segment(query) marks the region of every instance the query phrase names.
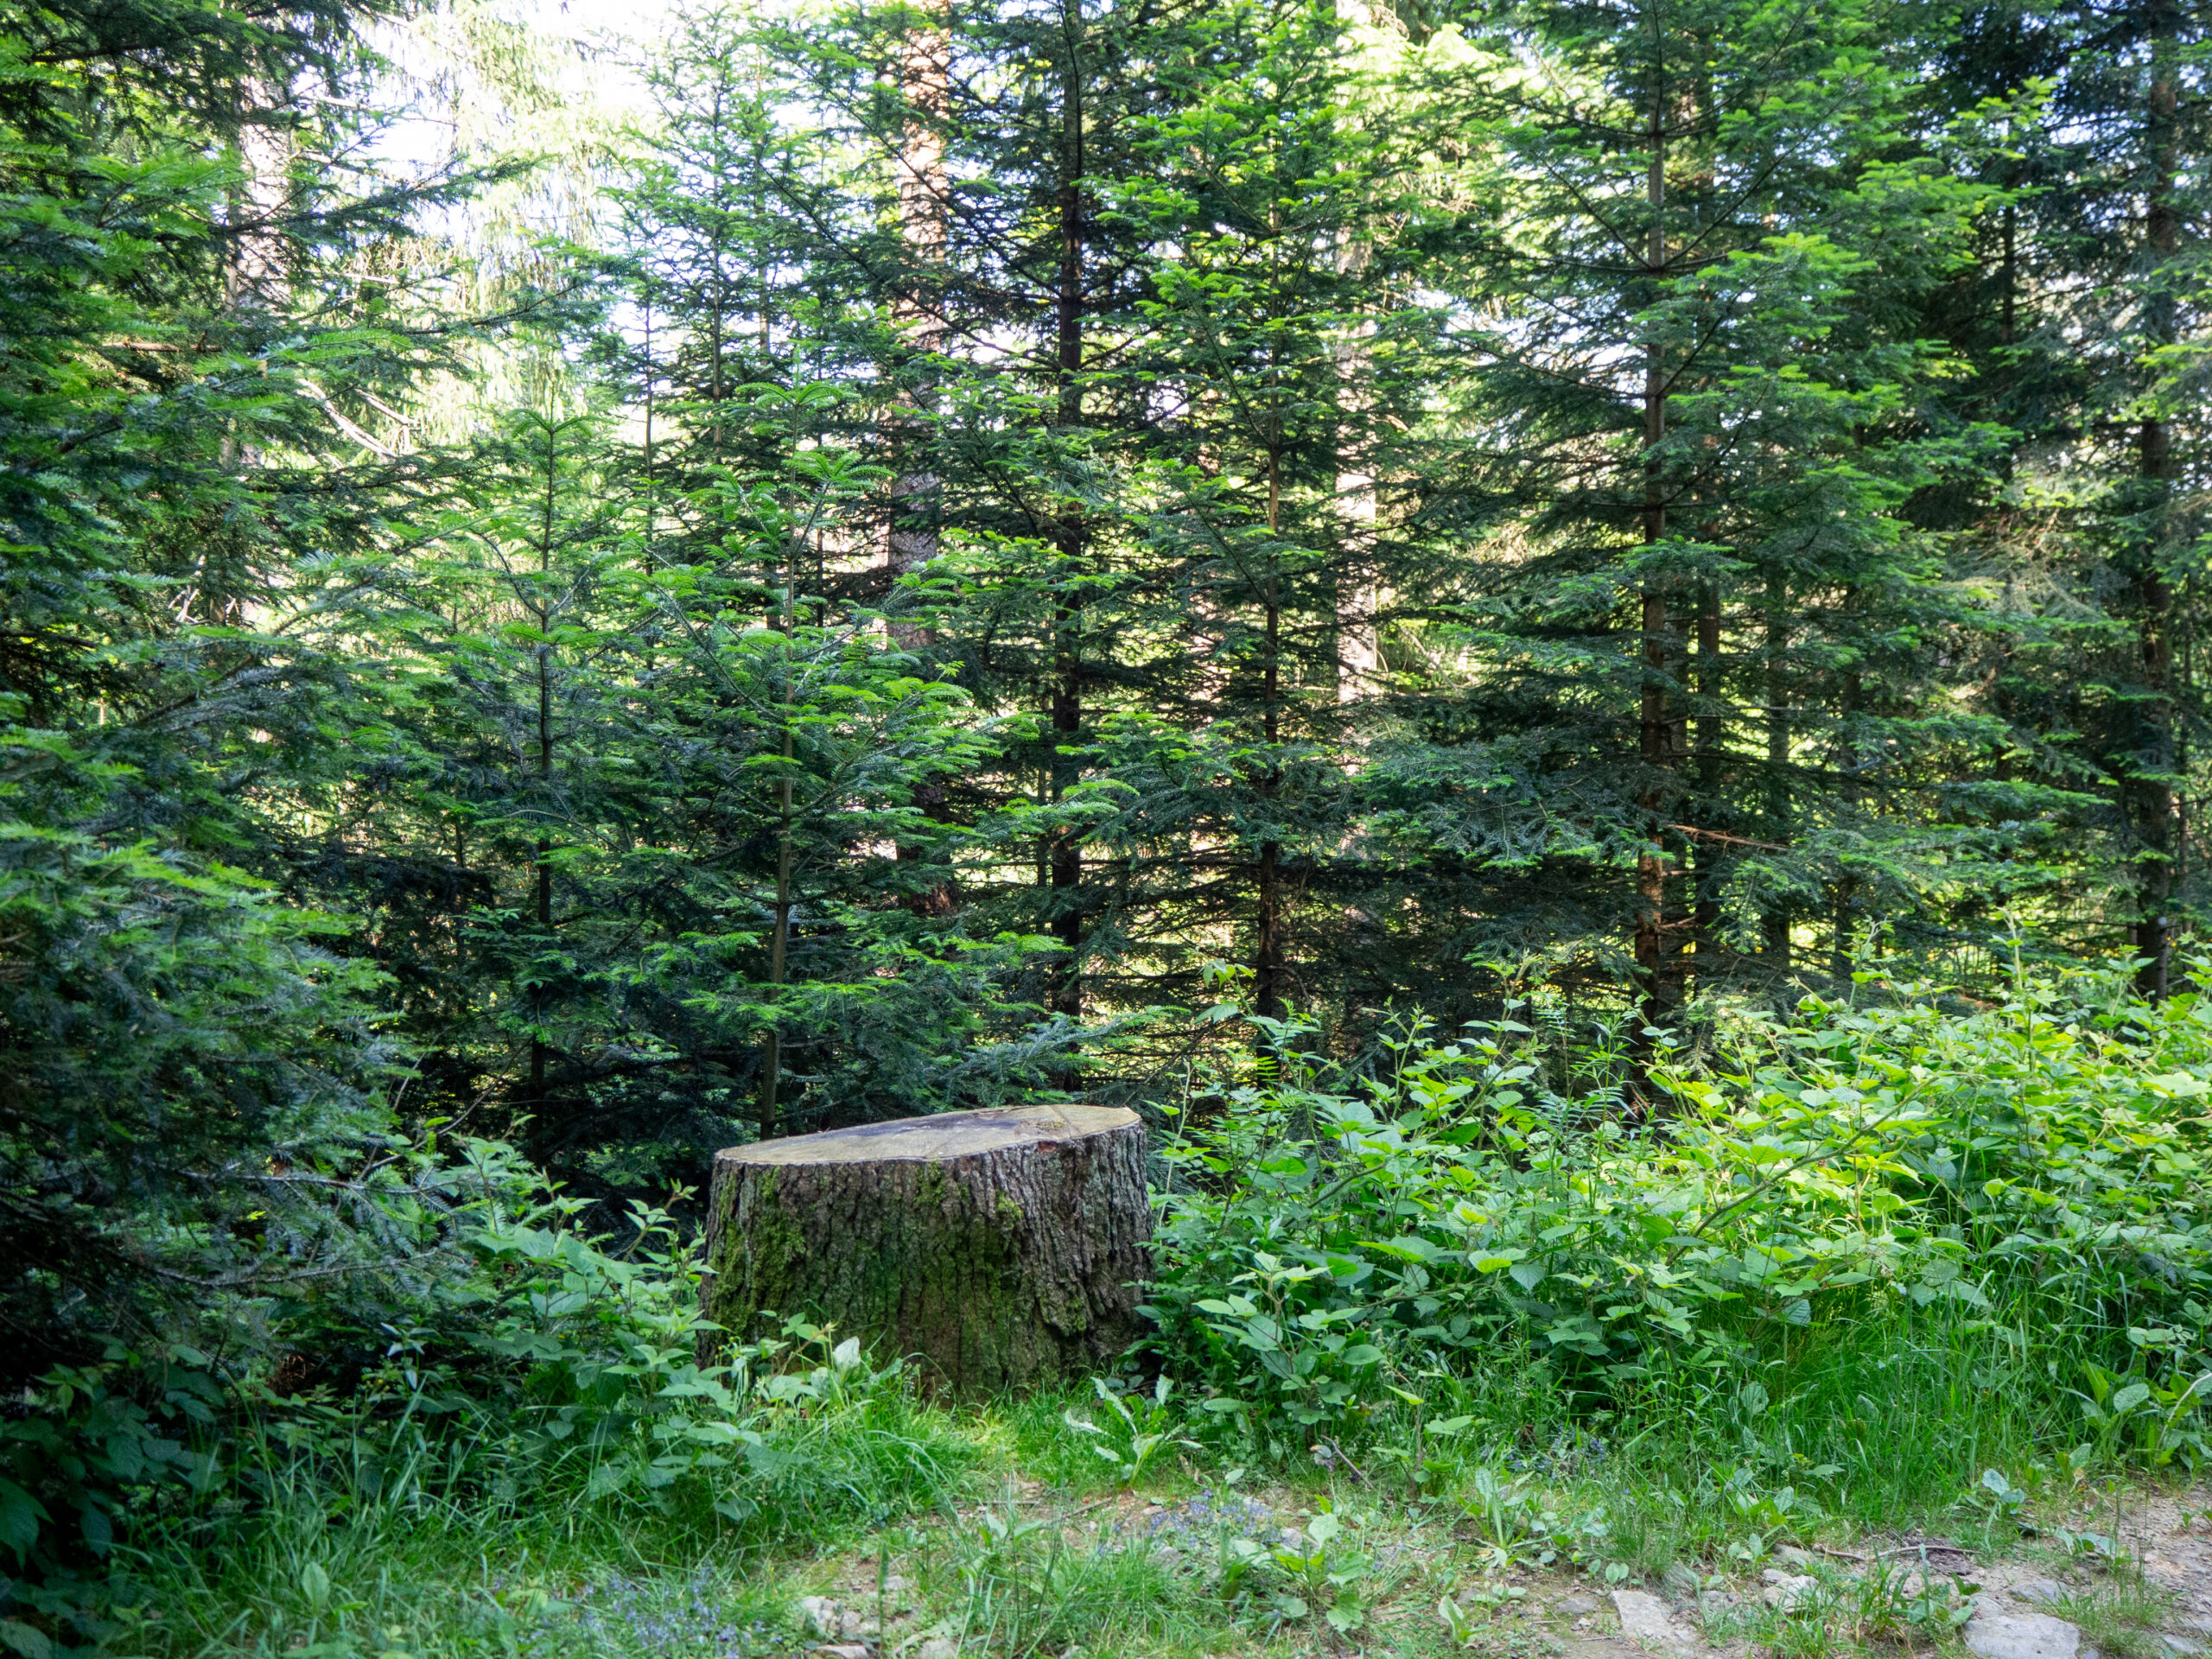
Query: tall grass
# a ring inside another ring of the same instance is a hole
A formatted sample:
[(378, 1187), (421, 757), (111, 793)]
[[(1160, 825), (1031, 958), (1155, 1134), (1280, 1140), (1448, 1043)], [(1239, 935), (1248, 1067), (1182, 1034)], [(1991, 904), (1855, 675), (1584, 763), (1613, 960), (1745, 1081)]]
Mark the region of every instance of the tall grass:
[(856, 1542), (891, 1522), (919, 1514), (949, 1514), (977, 1495), (1000, 1433), (916, 1399), (893, 1371), (790, 1420), (766, 1444), (769, 1455), (710, 1478), (672, 1483), (658, 1498), (593, 1494), (588, 1466), (519, 1494), (503, 1465), (527, 1455), (520, 1446), (475, 1446), (467, 1458), (424, 1457), (394, 1466), (378, 1447), (321, 1444), (272, 1452), (259, 1471), (261, 1501), (245, 1520), (180, 1516), (147, 1529), (133, 1547), (136, 1612), (124, 1615), (136, 1650), (164, 1656), (224, 1654), (404, 1655), (768, 1652), (792, 1633), (778, 1567)]
[[(260, 1473), (261, 1502), (237, 1521), (176, 1516), (143, 1533), (130, 1554), (130, 1591), (109, 1647), (156, 1659), (307, 1655), (315, 1659), (456, 1659), (490, 1653), (533, 1659), (697, 1655), (734, 1659), (789, 1652), (809, 1638), (798, 1599), (821, 1587), (823, 1561), (898, 1572), (919, 1586), (926, 1612), (914, 1628), (938, 1628), (971, 1652), (1175, 1652), (1218, 1641), (1228, 1613), (1181, 1565), (1109, 1529), (1072, 1544), (1059, 1523), (1078, 1491), (1042, 1506), (1027, 1497), (1026, 1446), (1041, 1471), (1087, 1478), (1086, 1459), (1057, 1462), (1072, 1437), (1058, 1416), (1077, 1396), (1051, 1395), (954, 1411), (917, 1399), (892, 1371), (873, 1386), (819, 1405), (774, 1439), (769, 1472), (689, 1487), (658, 1503), (591, 1497), (581, 1471), (522, 1497), (497, 1495), (501, 1447), (392, 1470), (376, 1448), (302, 1447), (274, 1454)], [(741, 1489), (747, 1500), (736, 1519), (715, 1498)]]

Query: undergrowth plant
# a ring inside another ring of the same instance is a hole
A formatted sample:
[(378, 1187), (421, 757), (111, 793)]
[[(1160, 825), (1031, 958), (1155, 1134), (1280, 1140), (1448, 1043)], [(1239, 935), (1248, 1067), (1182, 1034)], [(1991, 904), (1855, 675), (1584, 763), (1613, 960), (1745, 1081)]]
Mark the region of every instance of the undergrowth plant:
[(1176, 1449), (1199, 1450), (1198, 1444), (1179, 1431), (1177, 1416), (1170, 1403), (1173, 1381), (1163, 1373), (1157, 1378), (1149, 1396), (1117, 1393), (1103, 1377), (1092, 1378), (1094, 1390), (1105, 1412), (1105, 1421), (1077, 1416), (1071, 1408), (1063, 1412), (1063, 1421), (1078, 1433), (1096, 1438), (1089, 1448), (1112, 1470), (1123, 1486), (1134, 1486), (1162, 1452)]
[(2212, 1003), (2194, 992), (2145, 1006), (2110, 977), (2022, 978), (2001, 1006), (1966, 1008), (1928, 987), (1864, 980), (1853, 1002), (1809, 998), (1789, 1018), (1737, 1010), (1719, 1017), (1702, 1052), (1657, 1068), (1668, 1107), (1641, 1128), (1554, 1085), (1530, 1027), (1509, 1020), (1474, 1025), (1455, 1039), (1417, 1033), (1365, 1073), (1332, 1069), (1287, 1033), (1266, 1063), (1187, 1114), (1163, 1152), (1176, 1176), (1163, 1209), (1150, 1305), (1160, 1363), (1192, 1386), (1217, 1433), (1278, 1459), (1319, 1444), (1375, 1439), (1412, 1398), (1481, 1433), (1500, 1372), (1541, 1368), (1561, 1405), (1557, 1425), (1685, 1423), (1759, 1471), (1759, 1491), (1835, 1490), (1947, 1417), (1960, 1440), (1955, 1465), (1974, 1469), (1970, 1420), (1986, 1401), (2034, 1417), (2028, 1437), (2076, 1466), (2198, 1460), (2205, 1451), (2200, 1382), (2212, 1369), (2212, 1208), (2203, 1187)]
[[(298, 1341), (372, 1355), (345, 1389), (285, 1388), (261, 1362), (227, 1374), (202, 1355), (198, 1410), (222, 1435), (174, 1434), (168, 1476), (100, 1474), (130, 1522), (130, 1568), (48, 1576), (9, 1609), (16, 1651), (126, 1641), (135, 1652), (443, 1651), (512, 1643), (543, 1656), (651, 1643), (710, 1564), (853, 1545), (935, 1511), (948, 1516), (934, 1610), (946, 1637), (1013, 1652), (1125, 1633), (1300, 1626), (1341, 1642), (1371, 1617), (1380, 1556), (1336, 1496), (1357, 1489), (1455, 1527), (1484, 1580), (1453, 1590), (1446, 1634), (1466, 1641), (1509, 1568), (1574, 1569), (1615, 1586), (1702, 1563), (1752, 1574), (1842, 1521), (1938, 1516), (1961, 1536), (2010, 1537), (2029, 1503), (2202, 1458), (2211, 1221), (2201, 1179), (2212, 1017), (2193, 995), (2154, 1010), (2089, 978), (2023, 985), (1994, 1009), (1870, 983), (1859, 1006), (1811, 1000), (1789, 1019), (1733, 1015), (1660, 1076), (1677, 1111), (1638, 1127), (1544, 1060), (1512, 1021), (1401, 1044), (1379, 1070), (1331, 1073), (1290, 1043), (1167, 1138), (1148, 1381), (978, 1410), (932, 1404), (852, 1335), (795, 1319), (775, 1338), (729, 1348), (702, 1344), (697, 1248), (669, 1213), (640, 1208), (618, 1239), (588, 1236), (575, 1202), (533, 1185), (498, 1147), (467, 1147), (416, 1285), (371, 1334), (345, 1305), (289, 1316)], [(1084, 1542), (1019, 1505), (973, 1520), (974, 1471), (1010, 1454), (1071, 1485), (1150, 1486), (1211, 1461), (1319, 1491), (1297, 1529), (1226, 1520), (1208, 1567), (1104, 1528)], [(1874, 1640), (1953, 1623), (1959, 1605), (1898, 1580), (1819, 1610)], [(48, 1414), (55, 1458), (104, 1421), (100, 1377), (56, 1377), (77, 1417)], [(528, 1560), (523, 1579), (463, 1586), (435, 1562)], [(1776, 1615), (1772, 1643), (1813, 1640), (1808, 1617)], [(757, 1598), (747, 1616), (772, 1639), (789, 1612)]]

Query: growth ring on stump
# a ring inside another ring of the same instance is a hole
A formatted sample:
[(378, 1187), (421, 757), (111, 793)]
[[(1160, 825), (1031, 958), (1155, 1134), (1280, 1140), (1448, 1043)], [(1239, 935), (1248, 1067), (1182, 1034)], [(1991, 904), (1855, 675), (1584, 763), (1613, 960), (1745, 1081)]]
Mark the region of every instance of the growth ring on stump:
[(730, 1148), (716, 1155), (710, 1192), (702, 1312), (733, 1340), (757, 1338), (763, 1311), (826, 1321), (886, 1352), (921, 1357), (925, 1375), (958, 1393), (977, 1393), (1039, 1383), (1107, 1365), (1141, 1334), (1136, 1288), (1149, 1271), (1144, 1128), (1135, 1113), (1117, 1107), (1033, 1105), (906, 1119)]

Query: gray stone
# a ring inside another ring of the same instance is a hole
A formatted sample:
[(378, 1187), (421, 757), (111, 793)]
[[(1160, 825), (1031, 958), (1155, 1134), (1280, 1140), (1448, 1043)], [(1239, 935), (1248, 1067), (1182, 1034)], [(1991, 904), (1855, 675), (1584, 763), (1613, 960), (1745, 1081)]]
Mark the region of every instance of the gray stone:
[(1978, 1609), (1965, 1628), (1964, 1639), (1967, 1649), (1980, 1659), (2079, 1659), (2081, 1639), (2079, 1628), (2069, 1622), (2044, 1614), (1997, 1615)]
[(925, 1640), (915, 1649), (914, 1659), (957, 1659), (957, 1648), (951, 1640), (940, 1637), (933, 1637)]
[(1563, 1596), (1552, 1605), (1554, 1611), (1560, 1616), (1569, 1618), (1581, 1618), (1596, 1612), (1600, 1604), (1592, 1597), (1578, 1592)]
[[(1631, 1640), (1678, 1649), (1690, 1645), (1690, 1638), (1674, 1624), (1666, 1604), (1656, 1596), (1643, 1591), (1617, 1590), (1611, 1592), (1611, 1599), (1624, 1636)], [(2063, 1659), (2075, 1659), (2070, 1653)]]
[(2162, 1633), (2158, 1639), (2162, 1650), (2175, 1659), (2196, 1659), (2205, 1652), (2204, 1644), (2199, 1641), (2171, 1633)]
[(841, 1634), (840, 1610), (833, 1600), (826, 1597), (810, 1596), (800, 1599), (799, 1608), (812, 1634), (834, 1639)]
[(1766, 1605), (1785, 1611), (1792, 1611), (1808, 1603), (1818, 1588), (1816, 1580), (1808, 1574), (1789, 1574), (1775, 1568), (1769, 1568), (1762, 1574), (1766, 1587), (1761, 1592), (1761, 1598)]
[(2027, 1580), (2012, 1586), (2010, 1592), (2013, 1599), (2031, 1603), (2048, 1605), (2062, 1600), (2069, 1592), (2064, 1586), (2050, 1578), (2040, 1578)]

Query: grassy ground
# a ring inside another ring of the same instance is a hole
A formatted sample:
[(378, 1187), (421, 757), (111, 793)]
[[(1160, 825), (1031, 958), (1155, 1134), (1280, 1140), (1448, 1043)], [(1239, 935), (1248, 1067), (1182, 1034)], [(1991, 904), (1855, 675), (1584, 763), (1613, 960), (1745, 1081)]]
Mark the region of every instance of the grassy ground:
[[(271, 1471), (275, 1497), (252, 1524), (220, 1540), (182, 1527), (148, 1540), (140, 1571), (150, 1593), (119, 1650), (161, 1656), (296, 1654), (385, 1659), (492, 1654), (519, 1659), (757, 1659), (842, 1642), (853, 1652), (1077, 1656), (1487, 1653), (1497, 1659), (1535, 1659), (1605, 1637), (1612, 1587), (1645, 1586), (1669, 1595), (1718, 1646), (1784, 1658), (1955, 1648), (1955, 1592), (1848, 1564), (1869, 1540), (1938, 1536), (1980, 1554), (2049, 1555), (2067, 1577), (2065, 1611), (2107, 1656), (2161, 1659), (2154, 1635), (2168, 1602), (2092, 1524), (2110, 1499), (2047, 1448), (2063, 1440), (2064, 1392), (2002, 1373), (2005, 1344), (1953, 1323), (1798, 1357), (1764, 1394), (1675, 1377), (1626, 1418), (1567, 1416), (1566, 1392), (1538, 1367), (1462, 1384), (1466, 1428), (1425, 1445), (1424, 1487), (1389, 1452), (1410, 1440), (1409, 1411), (1371, 1420), (1350, 1450), (1322, 1436), (1319, 1456), (1266, 1465), (1227, 1426), (1192, 1421), (1145, 1454), (1127, 1433), (1084, 1433), (1068, 1417), (1113, 1425), (1086, 1392), (950, 1411), (915, 1401), (895, 1377), (801, 1421), (727, 1488), (746, 1499), (717, 1513), (712, 1488), (671, 1491), (664, 1505), (585, 1499), (575, 1483), (537, 1489), (479, 1449), (462, 1481), (425, 1464), (375, 1472), (294, 1456)], [(1792, 1609), (1766, 1605), (1765, 1573), (1811, 1579)], [(2072, 1516), (2029, 1534), (2019, 1516)]]

